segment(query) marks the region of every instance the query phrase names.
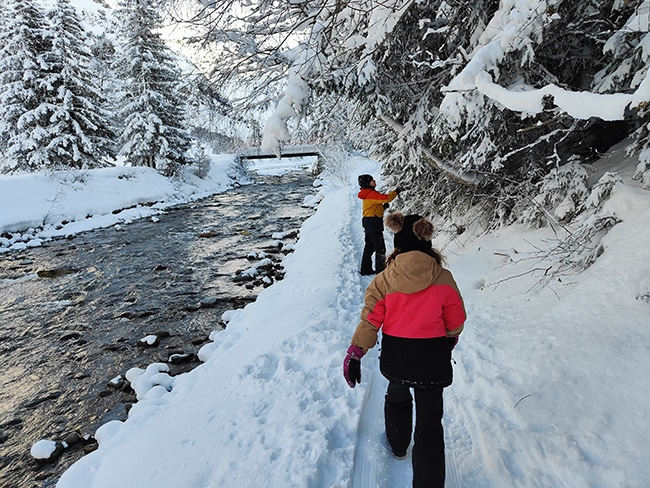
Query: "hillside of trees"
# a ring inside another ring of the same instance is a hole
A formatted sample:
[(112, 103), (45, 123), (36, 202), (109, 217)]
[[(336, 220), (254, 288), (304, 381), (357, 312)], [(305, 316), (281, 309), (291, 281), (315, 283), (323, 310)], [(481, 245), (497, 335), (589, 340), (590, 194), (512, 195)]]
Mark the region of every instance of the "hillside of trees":
[(50, 170), (80, 170), (112, 165), (118, 160), (133, 165), (151, 167), (168, 176), (176, 175), (180, 167), (200, 160), (201, 154), (195, 135), (210, 132), (210, 118), (227, 111), (227, 101), (214, 90), (200, 90), (207, 82), (203, 75), (181, 69), (179, 57), (170, 50), (158, 31), (163, 24), (160, 10), (150, 2), (135, 0), (121, 0), (114, 9), (100, 7), (94, 12), (81, 11), (71, 0), (53, 0), (49, 3), (32, 0), (11, 0), (0, 5), (0, 168), (3, 173)]

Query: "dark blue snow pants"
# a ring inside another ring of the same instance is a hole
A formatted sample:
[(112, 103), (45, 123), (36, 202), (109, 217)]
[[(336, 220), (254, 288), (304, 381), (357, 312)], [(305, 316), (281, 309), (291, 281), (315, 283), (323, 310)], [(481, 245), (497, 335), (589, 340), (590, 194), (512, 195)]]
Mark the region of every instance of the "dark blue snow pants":
[[(385, 261), (386, 249), (383, 232), (365, 232), (365, 244), (363, 252), (360, 270), (361, 274), (372, 274), (374, 272), (378, 273), (384, 270), (385, 266)], [(375, 254), (375, 266), (373, 271), (372, 262), (372, 255)]]
[[(412, 452), (413, 476), (413, 488), (443, 488), (445, 480), (445, 453), (444, 434), (442, 425), (443, 407), (443, 389), (426, 389), (414, 388), (416, 419), (415, 425), (414, 446)], [(388, 387), (385, 399), (385, 423), (388, 442), (395, 453), (406, 452), (411, 440), (412, 429), (413, 399), (409, 387), (391, 382)]]

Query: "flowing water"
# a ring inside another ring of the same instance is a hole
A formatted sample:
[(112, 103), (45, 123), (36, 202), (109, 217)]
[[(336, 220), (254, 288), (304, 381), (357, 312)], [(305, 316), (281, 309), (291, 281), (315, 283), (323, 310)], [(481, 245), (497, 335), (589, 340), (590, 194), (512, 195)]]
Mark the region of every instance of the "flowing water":
[[(70, 239), (57, 240), (27, 251), (0, 256), (0, 488), (52, 487), (66, 467), (97, 446), (92, 436), (97, 427), (112, 419), (124, 420), (135, 398), (127, 382), (119, 380), (131, 366), (143, 368), (154, 362), (168, 362), (172, 376), (189, 370), (199, 364), (196, 354), (212, 330), (222, 329), (221, 316), (224, 311), (242, 307), (254, 300), (260, 291), (282, 277), (281, 260), (296, 240), (295, 233), (313, 210), (301, 206), (304, 198), (314, 192), (310, 173), (294, 173), (284, 176), (258, 177), (258, 184), (243, 186), (192, 204), (178, 206), (153, 219), (143, 219), (124, 226), (88, 232)], [(38, 462), (30, 456), (31, 446), (41, 438), (69, 444), (54, 462)], [(259, 268), (260, 275), (252, 279), (232, 279), (264, 258), (271, 258), (272, 265)], [(152, 346), (141, 340), (150, 334), (158, 339)]]

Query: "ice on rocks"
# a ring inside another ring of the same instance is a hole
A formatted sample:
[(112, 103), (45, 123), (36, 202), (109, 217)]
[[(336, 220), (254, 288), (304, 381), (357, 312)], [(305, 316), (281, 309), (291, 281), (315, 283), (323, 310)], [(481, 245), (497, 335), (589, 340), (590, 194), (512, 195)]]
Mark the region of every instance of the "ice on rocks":
[(157, 386), (163, 386), (167, 392), (172, 390), (173, 378), (167, 374), (169, 367), (166, 363), (152, 363), (145, 370), (136, 367), (129, 369), (126, 373), (126, 378), (131, 384), (131, 386), (136, 393), (138, 400), (145, 398), (150, 390)]
[(57, 448), (57, 443), (51, 440), (41, 439), (35, 443), (32, 447), (30, 451), (31, 456), (35, 459), (44, 460), (49, 459), (55, 452)]

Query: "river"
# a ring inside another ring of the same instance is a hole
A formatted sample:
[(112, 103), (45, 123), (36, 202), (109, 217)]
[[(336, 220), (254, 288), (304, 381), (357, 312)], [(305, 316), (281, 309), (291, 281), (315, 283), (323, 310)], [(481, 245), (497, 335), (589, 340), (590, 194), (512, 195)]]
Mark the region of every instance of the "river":
[[(0, 256), (0, 483), (1, 488), (53, 487), (63, 471), (86, 453), (97, 447), (92, 435), (99, 426), (113, 419), (125, 420), (130, 407), (136, 400), (123, 374), (131, 367), (143, 368), (154, 362), (168, 362), (172, 376), (186, 372), (199, 364), (196, 354), (213, 330), (221, 330), (223, 311), (240, 308), (255, 300), (261, 289), (282, 278), (282, 259), (296, 240), (297, 231), (313, 210), (302, 206), (305, 197), (314, 193), (312, 174), (295, 172), (282, 176), (258, 176), (255, 184), (242, 186), (197, 202), (175, 207), (152, 219), (144, 219), (122, 226), (88, 232), (69, 239), (52, 240), (37, 248)], [(36, 462), (29, 453), (33, 444), (41, 438), (68, 443), (61, 456), (51, 463)], [(260, 264), (257, 277), (240, 274)]]

